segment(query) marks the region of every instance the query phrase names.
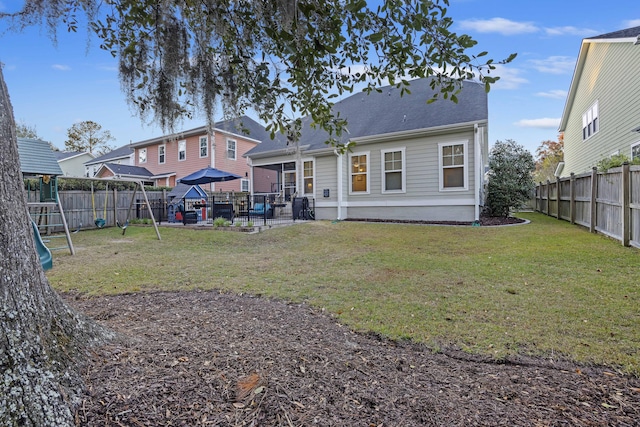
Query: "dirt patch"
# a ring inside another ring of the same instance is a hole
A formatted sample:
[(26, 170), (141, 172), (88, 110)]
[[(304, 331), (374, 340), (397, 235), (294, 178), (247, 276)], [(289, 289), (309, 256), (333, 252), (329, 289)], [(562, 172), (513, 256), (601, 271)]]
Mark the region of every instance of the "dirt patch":
[(537, 359), (523, 359), (498, 362), (452, 350), (435, 353), (416, 343), (392, 341), (375, 336), (355, 333), (334, 318), (305, 305), (289, 304), (262, 298), (207, 292), (136, 294), (84, 299), (68, 295), (64, 297), (74, 306), (122, 335), (122, 342), (97, 349), (84, 374), (88, 391), (76, 412), (77, 425), (98, 426), (499, 426), (602, 426), (637, 426), (640, 419), (640, 379), (601, 369)]

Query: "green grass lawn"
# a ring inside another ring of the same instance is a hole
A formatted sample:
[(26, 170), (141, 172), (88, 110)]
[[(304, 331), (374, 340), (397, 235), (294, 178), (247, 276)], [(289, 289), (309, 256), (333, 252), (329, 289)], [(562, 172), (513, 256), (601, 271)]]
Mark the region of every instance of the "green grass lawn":
[(323, 308), (354, 329), (423, 342), (435, 349), (450, 345), (499, 358), (519, 354), (605, 365), (640, 376), (640, 251), (581, 228), (538, 214), (520, 214), (531, 221), (529, 225), (505, 227), (458, 227), (319, 221), (268, 230), (258, 234), (161, 227), (162, 241), (158, 241), (152, 227), (129, 227), (124, 237), (118, 228), (84, 231), (73, 235), (76, 256), (61, 252), (54, 255), (54, 268), (46, 273), (51, 283), (58, 291), (95, 295), (162, 290), (216, 289), (227, 292), (247, 293), (305, 303)]

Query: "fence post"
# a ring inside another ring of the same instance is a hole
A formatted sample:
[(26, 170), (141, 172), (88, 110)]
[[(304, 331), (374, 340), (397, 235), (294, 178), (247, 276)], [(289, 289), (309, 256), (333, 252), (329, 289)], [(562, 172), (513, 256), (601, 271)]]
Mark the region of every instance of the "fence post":
[(571, 224), (575, 224), (575, 201), (576, 203), (575, 196), (575, 174), (572, 172), (570, 175), (570, 222)]
[(561, 201), (560, 186), (560, 177), (556, 175), (556, 185), (555, 183), (556, 189), (556, 217), (559, 221), (561, 219), (560, 210)]
[(590, 217), (590, 232), (595, 234), (596, 230), (597, 200), (597, 169), (595, 166), (592, 170), (591, 179), (591, 185), (590, 208), (591, 212)]
[(628, 162), (624, 162), (622, 166), (621, 192), (622, 202), (622, 225), (621, 238), (623, 246), (630, 246), (630, 210), (629, 206), (630, 202), (630, 167)]
[(546, 214), (547, 216), (551, 216), (551, 194), (550, 190), (551, 188), (549, 179), (547, 179), (545, 187), (546, 187)]

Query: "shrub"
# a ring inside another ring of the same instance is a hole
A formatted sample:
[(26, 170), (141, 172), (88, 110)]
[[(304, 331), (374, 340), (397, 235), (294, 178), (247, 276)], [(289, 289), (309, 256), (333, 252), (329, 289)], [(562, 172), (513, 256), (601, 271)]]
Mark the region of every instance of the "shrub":
[(230, 222), (224, 218), (222, 217), (218, 217), (213, 220), (213, 226), (216, 227), (220, 227), (229, 226), (230, 224)]
[(535, 186), (532, 174), (535, 169), (535, 162), (531, 153), (511, 139), (504, 142), (498, 140), (490, 152), (488, 179), (485, 204), (485, 213), (490, 216), (498, 216), (505, 217), (509, 215), (512, 209), (519, 208), (530, 199)]
[(636, 158), (632, 160), (624, 154), (618, 154), (605, 158), (601, 159), (596, 166), (599, 172), (605, 172), (611, 169), (622, 166), (625, 162), (634, 165), (640, 165), (640, 159)]

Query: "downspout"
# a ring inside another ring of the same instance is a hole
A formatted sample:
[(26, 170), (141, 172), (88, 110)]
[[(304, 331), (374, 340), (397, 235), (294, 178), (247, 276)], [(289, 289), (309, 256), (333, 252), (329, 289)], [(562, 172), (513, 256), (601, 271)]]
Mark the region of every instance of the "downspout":
[(475, 221), (480, 221), (480, 193), (481, 189), (484, 184), (483, 180), (482, 153), (482, 141), (484, 134), (480, 130), (480, 128), (477, 123), (474, 126), (474, 152), (476, 177), (475, 184), (474, 207), (474, 215)]
[(343, 202), (343, 155), (339, 153), (337, 149), (333, 151), (337, 157), (337, 196), (337, 220), (343, 220), (342, 214)]

